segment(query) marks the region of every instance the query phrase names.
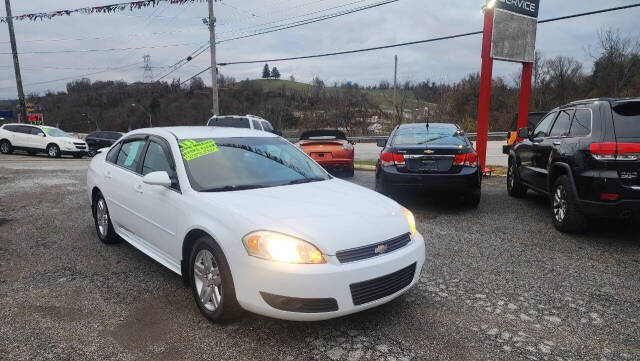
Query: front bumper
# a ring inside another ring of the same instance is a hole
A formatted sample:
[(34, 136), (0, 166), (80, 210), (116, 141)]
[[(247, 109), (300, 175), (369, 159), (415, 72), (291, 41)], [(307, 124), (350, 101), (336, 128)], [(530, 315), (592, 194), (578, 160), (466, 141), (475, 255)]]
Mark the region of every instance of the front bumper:
[[(258, 314), (281, 319), (301, 321), (312, 321), (329, 319), (361, 311), (387, 303), (405, 292), (418, 280), (425, 257), (425, 246), (423, 237), (417, 233), (408, 245), (393, 252), (365, 260), (342, 264), (333, 256), (325, 256), (328, 263), (320, 265), (306, 265), (284, 264), (247, 257), (240, 272), (234, 272), (234, 280), (237, 298), (241, 306), (247, 310)], [(388, 275), (411, 266), (415, 264), (415, 274), (407, 286), (390, 295), (356, 306), (349, 286)], [(276, 295), (289, 298), (322, 300), (333, 299), (337, 304), (337, 310), (325, 312), (294, 312), (278, 309), (267, 303), (262, 294)]]
[(432, 191), (455, 190), (472, 190), (480, 186), (481, 182), (481, 174), (479, 168), (472, 168), (466, 167), (461, 169), (459, 173), (448, 174), (442, 173), (403, 173), (398, 171), (394, 165), (387, 167), (381, 167), (379, 171), (381, 179), (385, 186), (395, 190), (417, 190)]
[(80, 155), (85, 156), (89, 153), (87, 151), (81, 150), (61, 150), (61, 155)]

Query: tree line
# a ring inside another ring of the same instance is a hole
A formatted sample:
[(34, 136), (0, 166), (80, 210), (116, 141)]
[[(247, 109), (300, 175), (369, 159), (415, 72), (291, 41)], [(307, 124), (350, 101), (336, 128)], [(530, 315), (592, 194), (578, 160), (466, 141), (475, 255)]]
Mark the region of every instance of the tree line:
[[(279, 129), (303, 129), (323, 127), (342, 127), (353, 135), (370, 134), (372, 122), (382, 123), (384, 132), (400, 122), (421, 120), (421, 109), (428, 104), (431, 111), (430, 121), (458, 123), (467, 131), (475, 131), (480, 80), (480, 73), (472, 73), (456, 82), (448, 83), (426, 80), (417, 82), (407, 81), (399, 85), (395, 102), (392, 98), (393, 91), (388, 79), (368, 86), (350, 82), (327, 84), (318, 76), (308, 84), (292, 82), (278, 82), (255, 80), (237, 81), (233, 78), (219, 74), (220, 107), (223, 114), (255, 114), (268, 119)], [(30, 94), (30, 101), (38, 103), (44, 108), (45, 122), (70, 131), (86, 132), (95, 129), (95, 120), (101, 129), (124, 131), (146, 126), (149, 122), (146, 113), (130, 104), (141, 104), (151, 112), (154, 126), (185, 125), (202, 125), (211, 115), (210, 90), (201, 78), (196, 77), (183, 85), (178, 78), (170, 82), (138, 83), (129, 84), (121, 81), (91, 81), (87, 78), (68, 82), (65, 92), (47, 92), (43, 94)], [(640, 96), (640, 41), (609, 29), (600, 31), (597, 42), (586, 51), (593, 60), (592, 67), (588, 70), (576, 59), (569, 56), (545, 57), (541, 51), (536, 53), (532, 84), (531, 111), (546, 111), (574, 100), (597, 97), (621, 97)], [(520, 73), (505, 78), (498, 76), (493, 79), (490, 121), (490, 131), (507, 131), (518, 108)], [(262, 75), (264, 79), (279, 79), (280, 71), (265, 64)], [(17, 101), (0, 101), (0, 109), (15, 109)]]

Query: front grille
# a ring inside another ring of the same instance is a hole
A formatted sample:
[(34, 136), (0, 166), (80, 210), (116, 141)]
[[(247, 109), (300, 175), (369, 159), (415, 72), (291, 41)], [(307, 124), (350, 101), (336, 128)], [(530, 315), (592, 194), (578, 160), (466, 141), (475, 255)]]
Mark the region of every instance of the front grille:
[[(407, 245), (411, 240), (410, 234), (407, 233), (400, 236), (381, 242), (361, 247), (336, 252), (336, 256), (341, 263), (347, 263), (370, 258), (395, 251)], [(378, 247), (383, 246), (382, 249)]]
[(351, 284), (350, 288), (354, 305), (360, 305), (380, 299), (391, 295), (401, 290), (410, 284), (414, 277), (416, 269), (416, 263), (413, 264), (405, 268), (385, 276), (357, 283)]
[(276, 295), (261, 291), (260, 293), (265, 302), (270, 305), (270, 306), (280, 310), (292, 312), (309, 313), (317, 313), (337, 311), (338, 309), (338, 305), (336, 299), (332, 298), (299, 298)]
[(82, 149), (82, 150), (86, 149), (86, 144), (84, 143), (79, 143), (75, 142), (73, 143), (77, 149)]

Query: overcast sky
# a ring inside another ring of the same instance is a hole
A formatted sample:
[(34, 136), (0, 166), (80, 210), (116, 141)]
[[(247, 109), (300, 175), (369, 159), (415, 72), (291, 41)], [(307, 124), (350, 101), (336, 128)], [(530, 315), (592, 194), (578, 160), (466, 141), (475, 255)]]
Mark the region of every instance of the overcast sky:
[[(141, 81), (143, 76), (142, 56), (150, 54), (155, 78), (165, 74), (169, 66), (188, 55), (209, 39), (207, 28), (200, 19), (207, 15), (207, 3), (176, 5), (163, 3), (157, 7), (111, 14), (75, 15), (40, 21), (14, 21), (24, 85), (26, 93), (65, 89), (65, 83), (84, 74), (100, 72), (86, 77), (95, 80)], [(218, 61), (223, 62), (293, 56), (354, 49), (475, 31), (482, 28), (481, 0), (400, 0), (395, 3), (317, 23), (240, 40), (226, 42), (218, 45)], [(399, 55), (399, 80), (453, 82), (470, 73), (479, 71), (481, 35), (466, 38), (378, 51), (316, 59), (270, 63), (277, 66), (284, 78), (294, 75), (297, 81), (309, 82), (316, 74), (327, 83), (346, 81), (370, 84), (393, 77), (393, 55)], [(226, 39), (263, 28), (375, 3), (381, 0), (227, 0), (215, 4), (218, 40)], [(596, 45), (598, 29), (612, 27), (629, 36), (640, 37), (640, 8), (539, 25), (537, 47), (547, 57), (562, 55), (578, 58), (589, 70), (591, 62), (587, 49)], [(540, 19), (635, 3), (635, 0), (541, 0)], [(51, 11), (109, 4), (119, 0), (12, 0), (14, 15), (43, 11)], [(0, 24), (0, 99), (17, 98), (7, 24)], [(220, 71), (239, 80), (259, 77), (263, 64), (221, 66)], [(210, 59), (206, 51), (169, 77), (186, 79), (208, 66)], [(494, 76), (503, 75), (510, 81), (519, 68), (517, 64), (500, 62), (495, 65)], [(86, 52), (68, 52), (49, 54), (28, 54), (34, 51), (57, 51), (122, 48), (157, 47), (137, 50)], [(209, 72), (202, 76), (210, 84)], [(139, 64), (115, 70), (105, 70), (135, 64)], [(33, 84), (63, 78), (46, 84)], [(0, 16), (7, 15), (1, 5)]]

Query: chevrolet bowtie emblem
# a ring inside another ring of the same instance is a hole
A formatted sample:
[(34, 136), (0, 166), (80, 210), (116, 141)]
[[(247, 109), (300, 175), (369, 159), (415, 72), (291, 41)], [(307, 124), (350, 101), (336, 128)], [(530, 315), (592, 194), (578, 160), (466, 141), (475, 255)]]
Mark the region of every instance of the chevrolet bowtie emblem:
[(432, 154), (436, 152), (433, 150), (428, 149), (423, 152), (427, 154)]
[(378, 246), (377, 246), (374, 251), (377, 254), (381, 254), (385, 253), (388, 249), (388, 246), (383, 244)]

